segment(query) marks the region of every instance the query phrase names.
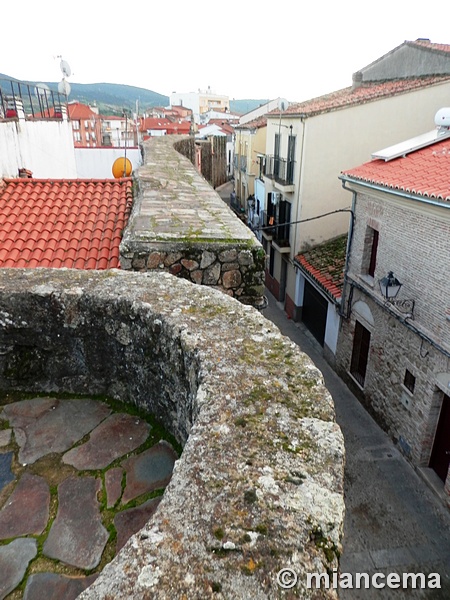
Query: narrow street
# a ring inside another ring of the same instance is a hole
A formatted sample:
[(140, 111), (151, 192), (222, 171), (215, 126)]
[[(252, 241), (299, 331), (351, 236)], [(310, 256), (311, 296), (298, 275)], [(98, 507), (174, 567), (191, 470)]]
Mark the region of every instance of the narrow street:
[(270, 293), (266, 292), (269, 302), (268, 307), (262, 311), (265, 317), (277, 325), (283, 334), (290, 338), (308, 355), (323, 374), (326, 385), (334, 400), (337, 420), (343, 432), (346, 450), (345, 491), (346, 516), (344, 527), (343, 552), (341, 559), (341, 573), (398, 573), (401, 577), (403, 573), (439, 573), (441, 578), (441, 589), (359, 589), (339, 589), (339, 597), (345, 600), (355, 600), (419, 598), (429, 600), (450, 599), (450, 513), (400, 453), (388, 437), (365, 410), (356, 398), (323, 358), (320, 346), (305, 328), (289, 319)]

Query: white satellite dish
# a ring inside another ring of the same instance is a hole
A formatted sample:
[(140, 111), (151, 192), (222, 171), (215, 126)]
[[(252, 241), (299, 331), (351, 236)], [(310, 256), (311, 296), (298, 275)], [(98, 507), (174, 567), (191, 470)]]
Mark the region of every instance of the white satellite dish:
[(44, 97), (49, 96), (51, 95), (51, 91), (49, 87), (44, 83), (38, 83), (35, 88), (35, 95), (38, 97)]
[(58, 84), (58, 92), (61, 94), (66, 95), (64, 96), (68, 97), (71, 91), (71, 87), (69, 83), (63, 78)]
[(285, 99), (279, 98), (278, 101), (278, 109), (283, 112), (287, 110), (289, 106), (289, 102)]
[(64, 77), (70, 77), (71, 75), (71, 69), (67, 61), (61, 59), (60, 64), (60, 68), (62, 73)]

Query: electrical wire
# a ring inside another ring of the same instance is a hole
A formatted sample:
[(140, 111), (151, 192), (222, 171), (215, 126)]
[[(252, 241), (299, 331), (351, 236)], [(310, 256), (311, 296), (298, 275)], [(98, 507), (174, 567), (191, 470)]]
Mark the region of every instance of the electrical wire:
[(345, 209), (340, 209), (305, 219), (294, 221), (286, 222), (284, 223), (257, 227), (253, 228), (253, 231), (263, 231), (268, 229), (272, 229), (282, 227), (289, 225), (299, 224), (314, 220), (334, 214), (344, 212), (350, 212), (353, 218), (353, 212), (351, 208)]

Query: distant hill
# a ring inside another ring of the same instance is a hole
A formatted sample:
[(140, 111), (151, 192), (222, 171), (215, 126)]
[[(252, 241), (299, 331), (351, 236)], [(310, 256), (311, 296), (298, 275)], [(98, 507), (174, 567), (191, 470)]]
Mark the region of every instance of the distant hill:
[(265, 99), (263, 100), (249, 99), (244, 100), (230, 100), (230, 112), (233, 114), (237, 114), (242, 115), (247, 113), (257, 108), (262, 105), (266, 104), (269, 100)]
[[(70, 83), (71, 91), (69, 101), (78, 101), (85, 104), (96, 104), (101, 114), (122, 114), (124, 108), (135, 113), (136, 107), (136, 101), (138, 101), (140, 111), (157, 106), (165, 107), (169, 106), (170, 101), (169, 97), (144, 88), (137, 87), (120, 84), (102, 83), (88, 84)], [(268, 100), (259, 100), (250, 99), (246, 100), (230, 100), (230, 112), (236, 114), (244, 114), (266, 103)], [(52, 91), (57, 92), (58, 82), (24, 81), (22, 82), (33, 87), (40, 83), (45, 83)], [(4, 79), (16, 81), (23, 81), (0, 73), (0, 80)]]
[[(169, 106), (169, 97), (143, 88), (119, 84), (102, 83), (90, 84), (80, 84), (70, 82), (71, 92), (69, 98), (70, 102), (74, 100), (91, 105), (96, 103), (101, 114), (121, 114), (124, 108), (132, 111), (136, 111), (136, 101), (139, 101), (139, 107), (140, 111), (150, 107), (159, 106)], [(50, 82), (22, 81), (27, 84), (33, 87), (40, 83), (44, 83), (54, 92), (58, 92), (58, 83)], [(5, 74), (0, 74), (0, 79), (9, 79), (15, 81), (20, 81)]]

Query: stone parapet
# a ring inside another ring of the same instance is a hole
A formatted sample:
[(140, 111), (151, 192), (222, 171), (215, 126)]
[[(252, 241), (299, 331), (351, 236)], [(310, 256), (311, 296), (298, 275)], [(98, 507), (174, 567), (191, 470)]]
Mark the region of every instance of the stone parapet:
[[(164, 272), (134, 273), (119, 270), (99, 271), (7, 269), (0, 271), (0, 388), (50, 393), (65, 392), (113, 397), (153, 413), (184, 447), (180, 458), (176, 461), (173, 476), (154, 515), (142, 530), (133, 536), (80, 599), (127, 600), (134, 598), (203, 600), (207, 598), (251, 599), (300, 598), (338, 598), (335, 588), (307, 589), (307, 573), (329, 573), (338, 567), (344, 513), (343, 490), (344, 443), (336, 421), (331, 397), (324, 385), (322, 375), (305, 354), (258, 311), (206, 286), (197, 286)], [(296, 571), (298, 584), (285, 593), (277, 584), (277, 574), (284, 566)]]
[(241, 222), (204, 178), (196, 170), (190, 160), (178, 152), (177, 147), (186, 152), (187, 137), (180, 136), (154, 137), (144, 143), (144, 163), (137, 173), (137, 191), (132, 212), (120, 246), (120, 263), (122, 269), (138, 271), (162, 270), (195, 283), (215, 287), (247, 304), (258, 306), (263, 303), (265, 253), (252, 231)]

